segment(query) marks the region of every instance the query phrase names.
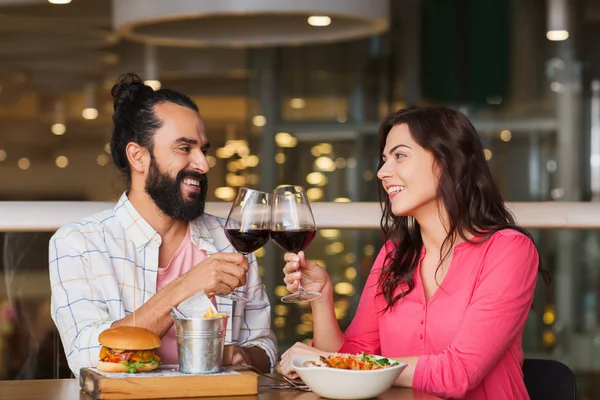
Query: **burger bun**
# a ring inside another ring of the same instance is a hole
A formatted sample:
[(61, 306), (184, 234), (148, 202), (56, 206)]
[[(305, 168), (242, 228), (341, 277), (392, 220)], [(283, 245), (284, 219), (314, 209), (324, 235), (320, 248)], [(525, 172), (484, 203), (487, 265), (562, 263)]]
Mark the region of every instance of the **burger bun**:
[[(129, 372), (128, 368), (124, 365), (120, 363), (108, 362), (99, 361), (96, 368), (100, 371), (114, 373), (120, 373), (122, 372), (127, 373)], [(158, 363), (146, 363), (141, 366), (136, 363), (136, 372), (147, 372), (152, 371), (157, 369), (159, 365)]]
[(112, 349), (129, 350), (151, 350), (159, 347), (161, 343), (160, 337), (153, 332), (147, 329), (139, 327), (121, 326), (122, 327), (111, 328), (107, 329), (100, 333), (98, 339), (100, 344)]

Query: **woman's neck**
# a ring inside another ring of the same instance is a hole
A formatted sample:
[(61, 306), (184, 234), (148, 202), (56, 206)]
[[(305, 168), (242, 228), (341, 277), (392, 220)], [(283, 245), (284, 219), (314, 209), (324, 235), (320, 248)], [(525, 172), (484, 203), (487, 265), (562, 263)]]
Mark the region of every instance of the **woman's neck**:
[[(449, 229), (448, 218), (444, 208), (433, 203), (429, 210), (425, 210), (416, 215), (415, 218), (419, 225), (423, 244), (427, 253), (430, 254), (440, 254), (440, 250), (445, 251), (449, 249), (442, 249), (447, 238)], [(446, 243), (447, 247), (450, 244)]]
[(448, 237), (449, 229), (449, 220), (448, 215), (443, 207), (437, 207), (427, 212), (421, 213), (415, 218), (419, 224), (423, 244), (428, 254), (442, 254), (451, 249), (460, 243), (464, 242), (463, 236), (469, 240), (473, 238), (473, 233), (463, 230), (463, 235), (458, 232), (453, 232), (453, 243), (444, 243)]

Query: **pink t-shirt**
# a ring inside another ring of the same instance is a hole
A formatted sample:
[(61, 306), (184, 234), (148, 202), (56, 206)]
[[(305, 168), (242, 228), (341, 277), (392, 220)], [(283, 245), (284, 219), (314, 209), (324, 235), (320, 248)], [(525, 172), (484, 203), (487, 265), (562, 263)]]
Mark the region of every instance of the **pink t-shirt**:
[(427, 302), (418, 268), (414, 275), (415, 286), (409, 294), (397, 302), (391, 312), (379, 313), (385, 306), (385, 299), (375, 294), (379, 293), (378, 281), (387, 251), (392, 247), (391, 243), (386, 244), (377, 257), (364, 289), (356, 315), (344, 335), (344, 343), (339, 352), (352, 353), (366, 352), (391, 357), (418, 356), (413, 382), (413, 388), (445, 398), (463, 398), (480, 400), (495, 399), (529, 399), (524, 383), (521, 366), (523, 361), (522, 334), (533, 299), (538, 267), (538, 254), (531, 240), (515, 230), (501, 230), (484, 243), (476, 245), (465, 242), (456, 246), (450, 268), (441, 285)]
[[(196, 247), (191, 240), (189, 227), (185, 237), (166, 268), (160, 268), (157, 277), (157, 292), (176, 279), (207, 258), (206, 252)], [(163, 364), (178, 364), (178, 358), (175, 331), (174, 325), (161, 340), (161, 345), (156, 351), (157, 355), (162, 359)]]

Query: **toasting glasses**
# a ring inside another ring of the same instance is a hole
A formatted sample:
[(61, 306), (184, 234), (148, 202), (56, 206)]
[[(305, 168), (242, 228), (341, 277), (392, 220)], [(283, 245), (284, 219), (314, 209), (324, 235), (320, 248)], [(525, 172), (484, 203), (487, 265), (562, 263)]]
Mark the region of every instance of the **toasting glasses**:
[[(271, 194), (247, 188), (241, 188), (238, 193), (232, 205), (229, 215), (225, 224), (225, 234), (234, 248), (240, 253), (245, 255), (253, 252), (264, 246), (269, 239), (271, 211)], [(239, 300), (248, 302), (248, 300), (234, 292), (221, 297), (227, 297), (233, 300)]]
[[(271, 219), (271, 238), (279, 247), (288, 252), (297, 253), (306, 248), (312, 241), (316, 235), (316, 226), (310, 205), (304, 189), (300, 186), (282, 186), (273, 191)], [(299, 284), (298, 292), (280, 298), (283, 302), (290, 303), (305, 302), (315, 300), (322, 295), (317, 292), (306, 292)]]

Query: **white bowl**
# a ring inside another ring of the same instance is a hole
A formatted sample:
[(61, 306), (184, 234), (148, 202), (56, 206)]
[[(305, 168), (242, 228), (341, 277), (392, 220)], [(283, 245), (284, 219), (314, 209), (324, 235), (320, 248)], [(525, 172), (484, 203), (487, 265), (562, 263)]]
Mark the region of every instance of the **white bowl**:
[[(315, 393), (322, 397), (344, 400), (366, 399), (376, 397), (391, 387), (397, 378), (407, 365), (406, 363), (398, 363), (398, 365), (378, 370), (349, 370), (333, 368), (313, 366), (303, 367), (304, 362), (312, 360), (318, 361), (318, 358), (312, 357), (297, 357), (292, 360), (291, 365), (305, 384)], [(385, 358), (376, 356), (376, 358)]]

